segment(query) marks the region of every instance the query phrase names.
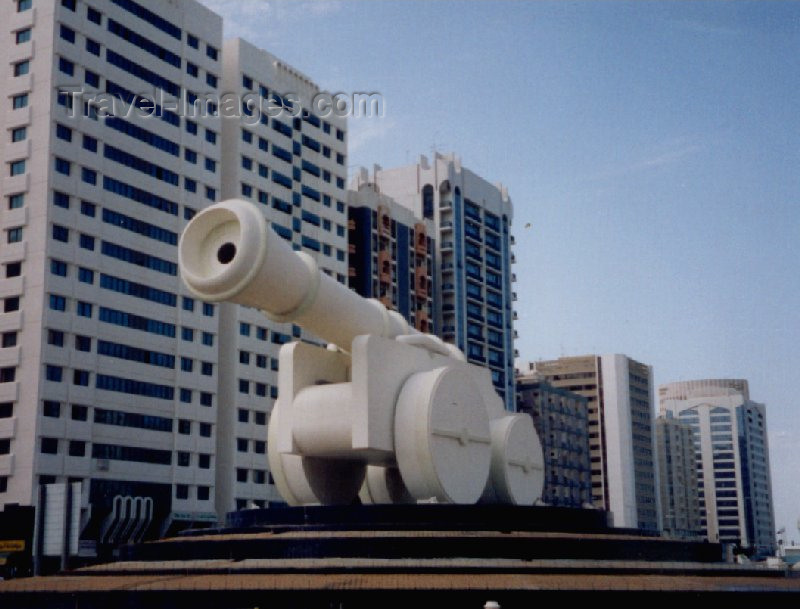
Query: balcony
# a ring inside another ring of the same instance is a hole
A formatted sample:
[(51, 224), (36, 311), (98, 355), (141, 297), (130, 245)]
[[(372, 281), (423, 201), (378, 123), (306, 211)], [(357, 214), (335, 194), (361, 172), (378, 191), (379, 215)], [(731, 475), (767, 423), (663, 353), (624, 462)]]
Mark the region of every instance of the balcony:
[(440, 229), (442, 232), (447, 231), (451, 231), (453, 227), (453, 222), (449, 220), (445, 221), (440, 222)]
[(452, 251), (454, 245), (452, 241), (444, 241), (442, 242), (441, 243), (441, 250), (444, 251)]

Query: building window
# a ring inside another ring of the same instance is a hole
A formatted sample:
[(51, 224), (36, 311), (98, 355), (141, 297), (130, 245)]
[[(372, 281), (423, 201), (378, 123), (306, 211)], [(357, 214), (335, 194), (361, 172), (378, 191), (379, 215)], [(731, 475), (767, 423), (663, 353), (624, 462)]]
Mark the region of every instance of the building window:
[(17, 12), (23, 12), (28, 10), (32, 8), (32, 0), (17, 0)]
[(76, 311), (77, 315), (89, 318), (93, 317), (92, 316), (92, 304), (82, 301), (78, 301), (77, 304)]
[(212, 427), (210, 423), (205, 423), (201, 422), (200, 425), (199, 435), (202, 437), (211, 437), (212, 433)]
[(26, 169), (26, 160), (19, 160), (9, 163), (9, 172), (10, 176), (15, 176), (24, 174)]
[(210, 463), (211, 459), (209, 454), (198, 454), (198, 467), (201, 469), (210, 469)]
[(71, 163), (67, 160), (56, 156), (55, 163), (55, 170), (59, 173), (69, 176), (71, 171)]
[(13, 74), (15, 77), (25, 75), (29, 73), (30, 69), (30, 61), (26, 60), (14, 64), (13, 69)]
[(86, 50), (90, 53), (99, 57), (100, 53), (100, 45), (97, 41), (87, 38), (86, 41)]
[(81, 167), (81, 175), (82, 181), (88, 184), (93, 185), (97, 185), (97, 171), (93, 170), (86, 167)]
[(27, 93), (19, 94), (12, 97), (12, 109), (19, 109), (24, 108), (28, 106), (29, 98)]
[(58, 347), (63, 347), (64, 343), (64, 332), (59, 330), (48, 330), (48, 344)]
[(69, 442), (68, 451), (68, 455), (74, 457), (84, 457), (86, 453), (86, 441), (77, 441), (73, 440)]
[(204, 501), (209, 500), (209, 486), (197, 486), (197, 499)]
[(59, 57), (59, 71), (69, 76), (74, 76), (74, 63), (71, 61), (63, 57)]
[(11, 133), (11, 139), (12, 143), (19, 142), (25, 140), (27, 136), (27, 127), (20, 127), (12, 130)]
[(214, 313), (214, 305), (210, 303), (203, 303), (203, 305), (202, 312), (204, 316), (213, 317)]
[(9, 263), (5, 265), (6, 269), (5, 270), (5, 274), (6, 278), (10, 278), (17, 277), (21, 275), (21, 262), (15, 262), (13, 263)]
[(184, 435), (191, 435), (191, 421), (184, 419), (179, 419), (178, 424), (178, 433)]
[(71, 406), (71, 419), (78, 421), (88, 421), (88, 407), (83, 405), (78, 405), (76, 404)]
[(88, 151), (96, 153), (98, 148), (98, 140), (91, 136), (87, 135), (83, 135), (83, 141), (82, 145), (84, 149), (88, 150)]
[(24, 193), (19, 193), (8, 196), (8, 209), (16, 209), (24, 207)]
[(3, 300), (3, 312), (13, 312), (19, 310), (20, 304), (20, 299), (17, 295), (13, 297), (8, 297)]
[(175, 489), (175, 495), (176, 499), (180, 499), (184, 500), (188, 499), (189, 493), (189, 489), (188, 485), (184, 484), (176, 484)]
[(188, 452), (179, 451), (177, 454), (177, 465), (181, 467), (188, 467), (190, 464), (190, 453)]
[(237, 451), (240, 452), (244, 452), (244, 453), (248, 452), (248, 445), (249, 443), (247, 439), (243, 438), (238, 438), (237, 441)]
[(91, 337), (86, 336), (82, 335), (75, 335), (75, 350), (83, 352), (91, 352), (91, 347), (92, 341)]
[(8, 348), (16, 346), (17, 342), (17, 331), (10, 331), (2, 333), (2, 348)]
[(66, 298), (63, 296), (51, 294), (49, 300), (49, 306), (51, 310), (60, 311), (66, 311)]
[(58, 438), (42, 437), (40, 447), (40, 452), (44, 454), (58, 454)]
[(56, 418), (60, 418), (60, 408), (61, 404), (59, 402), (50, 400), (45, 400), (43, 403), (43, 415), (47, 417)]
[(91, 7), (87, 7), (87, 19), (90, 21), (99, 25), (101, 25), (102, 21), (102, 16), (100, 12), (95, 9)]
[(73, 384), (77, 386), (88, 386), (89, 384), (90, 375), (89, 371), (83, 370), (73, 370)]
[(7, 243), (16, 243), (22, 241), (23, 235), (23, 227), (16, 227), (7, 230), (7, 237), (6, 239)]

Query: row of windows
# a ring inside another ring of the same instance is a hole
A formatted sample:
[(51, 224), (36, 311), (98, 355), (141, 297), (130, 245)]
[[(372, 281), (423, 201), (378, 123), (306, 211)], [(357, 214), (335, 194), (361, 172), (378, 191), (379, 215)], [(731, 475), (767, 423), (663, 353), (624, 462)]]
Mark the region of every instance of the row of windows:
[(140, 127), (121, 118), (109, 116), (105, 121), (107, 126), (165, 152), (173, 156), (179, 156), (180, 146), (174, 142)]
[(135, 218), (104, 208), (102, 212), (102, 218), (104, 222), (124, 229), (137, 234), (171, 245), (177, 245), (178, 241), (178, 237), (177, 233)]
[(129, 59), (108, 48), (106, 50), (106, 60), (109, 64), (113, 65), (154, 86), (162, 89), (167, 93), (177, 98), (181, 97), (181, 87), (177, 84)]
[(100, 286), (105, 289), (132, 296), (160, 304), (173, 307), (177, 306), (177, 297), (173, 293), (142, 284), (105, 274), (101, 274), (100, 281)]
[(180, 56), (157, 44), (145, 37), (114, 20), (109, 18), (107, 22), (108, 31), (138, 47), (168, 64), (181, 69), (181, 60)]
[(113, 375), (97, 374), (96, 383), (96, 388), (104, 390), (161, 399), (170, 401), (174, 399), (174, 388), (170, 386), (114, 376)]
[(160, 16), (147, 9), (133, 0), (110, 0), (116, 5), (129, 12), (135, 16), (178, 40), (182, 40), (182, 33), (181, 29)]
[(99, 314), (98, 319), (103, 322), (129, 328), (169, 337), (174, 338), (176, 334), (175, 325), (170, 323), (152, 319), (126, 312), (101, 306), (99, 309)]
[(101, 244), (101, 251), (103, 255), (109, 256), (131, 264), (173, 276), (177, 276), (177, 265), (170, 261), (110, 242), (104, 240)]
[(166, 182), (174, 186), (178, 186), (179, 180), (178, 174), (161, 166), (126, 152), (113, 146), (106, 144), (104, 146), (104, 157), (111, 160), (150, 176), (158, 180)]
[(154, 415), (146, 415), (139, 413), (134, 413), (98, 408), (94, 408), (94, 423), (126, 427), (166, 432), (171, 432), (173, 428), (173, 419)]
[(133, 186), (121, 181), (111, 178), (107, 176), (103, 176), (103, 186), (105, 190), (166, 213), (174, 215), (178, 215), (178, 205), (171, 201), (142, 189)]
[(174, 369), (175, 365), (175, 356), (165, 353), (131, 346), (104, 340), (98, 340), (97, 349), (98, 354), (125, 360), (156, 366)]
[[(106, 79), (106, 92), (114, 96), (129, 105), (133, 105), (143, 112), (157, 117), (175, 127), (180, 127), (180, 116), (176, 113), (163, 108), (146, 97), (138, 95), (124, 87), (112, 81)], [(196, 124), (186, 119), (186, 131), (190, 130), (189, 123), (194, 124), (194, 134), (196, 134)]]

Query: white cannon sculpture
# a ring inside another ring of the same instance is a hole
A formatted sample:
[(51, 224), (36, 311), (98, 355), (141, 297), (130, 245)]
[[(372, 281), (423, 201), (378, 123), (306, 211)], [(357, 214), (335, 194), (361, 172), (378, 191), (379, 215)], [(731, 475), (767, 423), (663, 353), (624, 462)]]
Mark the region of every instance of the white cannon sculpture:
[(311, 255), (295, 251), (269, 227), (261, 211), (251, 203), (234, 198), (214, 205), (197, 214), (184, 229), (179, 246), (179, 264), (186, 287), (199, 298), (211, 302), (227, 301), (261, 309), (271, 320), (295, 323), (330, 343), (327, 349), (303, 342), (286, 343), (280, 350), (278, 380), (279, 395), (271, 414), (268, 430), (268, 462), (279, 493), (291, 505), (368, 503), (404, 503), (427, 502), (470, 504), (481, 501), (531, 506), (541, 495), (544, 471), (541, 446), (529, 415), (508, 413), (494, 390), (489, 370), (466, 362), (462, 351), (434, 336), (417, 332), (397, 313), (386, 309), (379, 301), (364, 298), (319, 271)]

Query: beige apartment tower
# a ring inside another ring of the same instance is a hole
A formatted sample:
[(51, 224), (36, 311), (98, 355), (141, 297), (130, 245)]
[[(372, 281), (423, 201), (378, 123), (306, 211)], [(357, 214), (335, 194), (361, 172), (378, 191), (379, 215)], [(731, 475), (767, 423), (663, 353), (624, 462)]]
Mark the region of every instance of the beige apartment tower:
[(530, 363), (523, 373), (538, 372), (553, 386), (577, 393), (587, 398), (588, 426), (593, 506), (612, 512), (614, 526), (655, 531), (659, 530), (659, 511), (654, 454), (654, 441), (652, 421), (653, 397), (652, 368), (623, 355), (614, 354), (568, 357)]

